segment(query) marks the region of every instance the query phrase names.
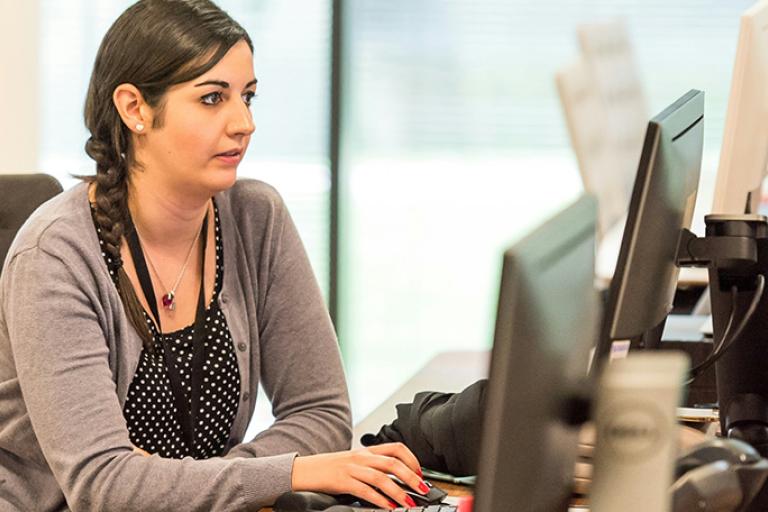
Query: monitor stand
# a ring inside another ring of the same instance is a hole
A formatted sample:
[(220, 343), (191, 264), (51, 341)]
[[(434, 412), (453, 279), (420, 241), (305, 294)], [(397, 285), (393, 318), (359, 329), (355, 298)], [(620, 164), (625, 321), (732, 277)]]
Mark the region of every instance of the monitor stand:
[(764, 456), (768, 456), (768, 335), (768, 293), (757, 294), (768, 273), (768, 223), (763, 215), (744, 214), (740, 215), (710, 215), (705, 217), (707, 235), (701, 239), (686, 230), (681, 238), (678, 254), (680, 265), (708, 265), (715, 345), (721, 340), (730, 322), (726, 343), (729, 348), (716, 363), (717, 393), (720, 411), (721, 430), (726, 436), (743, 440), (755, 447)]

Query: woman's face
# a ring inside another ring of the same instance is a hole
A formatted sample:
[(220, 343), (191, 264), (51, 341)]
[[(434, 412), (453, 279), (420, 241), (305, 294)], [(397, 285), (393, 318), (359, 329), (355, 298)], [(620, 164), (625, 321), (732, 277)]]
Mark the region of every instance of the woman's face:
[(152, 181), (171, 188), (165, 190), (206, 197), (232, 186), (236, 178), (236, 169), (246, 152), (254, 126), (249, 106), (256, 89), (251, 51), (245, 41), (240, 41), (232, 47), (212, 69), (194, 80), (171, 87), (165, 95), (160, 129), (148, 124), (145, 134), (139, 137), (136, 156), (147, 173), (153, 173)]

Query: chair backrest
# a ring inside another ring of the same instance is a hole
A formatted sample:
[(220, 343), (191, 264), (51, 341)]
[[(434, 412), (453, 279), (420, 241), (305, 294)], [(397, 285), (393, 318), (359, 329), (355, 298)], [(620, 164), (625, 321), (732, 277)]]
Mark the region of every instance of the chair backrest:
[(46, 201), (59, 193), (63, 190), (59, 182), (52, 176), (45, 174), (0, 174), (0, 273), (2, 269), (7, 253), (14, 238), (19, 229), (34, 210)]

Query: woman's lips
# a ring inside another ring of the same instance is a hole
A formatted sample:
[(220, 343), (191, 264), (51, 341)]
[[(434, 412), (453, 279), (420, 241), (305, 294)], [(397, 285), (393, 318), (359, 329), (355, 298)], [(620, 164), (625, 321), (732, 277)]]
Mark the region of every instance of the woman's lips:
[(236, 165), (241, 159), (242, 155), (242, 151), (229, 151), (231, 152), (226, 152), (215, 155), (215, 159), (221, 162), (228, 165)]

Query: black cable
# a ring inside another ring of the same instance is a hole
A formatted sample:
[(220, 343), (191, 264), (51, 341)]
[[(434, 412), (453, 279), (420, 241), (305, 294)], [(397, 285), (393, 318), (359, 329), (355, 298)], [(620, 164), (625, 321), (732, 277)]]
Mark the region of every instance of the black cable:
[(738, 292), (738, 288), (735, 285), (731, 287), (731, 297), (732, 301), (731, 306), (731, 310), (726, 327), (722, 335), (707, 358), (707, 359), (690, 370), (690, 374), (695, 378), (700, 374), (700, 370), (703, 371), (710, 366), (714, 357), (718, 357), (729, 336), (736, 314)]
[(720, 344), (724, 345), (721, 351), (717, 356), (718, 359), (732, 346), (741, 335), (754, 314), (763, 296), (765, 285), (765, 277), (761, 274), (757, 274), (757, 283), (755, 293), (744, 317), (736, 330), (725, 345), (725, 341)]
[(738, 339), (756, 311), (758, 305), (762, 298), (765, 287), (765, 278), (762, 274), (758, 274), (756, 288), (754, 295), (746, 312), (735, 332), (730, 336), (727, 335), (735, 315), (736, 305), (736, 295), (738, 291), (737, 286), (732, 287), (733, 301), (731, 313), (727, 327), (720, 341), (708, 358), (702, 363), (691, 369), (689, 380), (684, 384), (688, 385), (714, 364), (729, 350)]

